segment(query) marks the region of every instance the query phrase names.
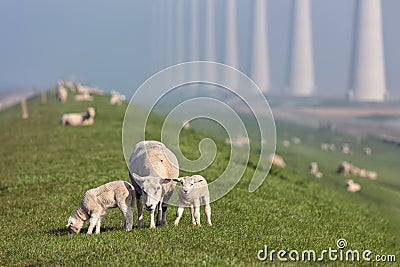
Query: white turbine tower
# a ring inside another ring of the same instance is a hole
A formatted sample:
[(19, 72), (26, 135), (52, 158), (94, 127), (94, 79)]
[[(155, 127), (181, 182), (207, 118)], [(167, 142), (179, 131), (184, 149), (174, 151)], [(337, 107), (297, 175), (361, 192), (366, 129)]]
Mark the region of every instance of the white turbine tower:
[[(238, 69), (238, 52), (237, 45), (236, 12), (236, 0), (226, 0), (226, 26), (225, 33), (226, 31), (225, 42), (225, 55), (224, 62), (231, 67)], [(224, 77), (226, 83), (232, 87), (231, 89), (237, 89), (238, 83), (238, 77), (233, 73), (231, 73), (230, 76)]]
[(291, 95), (298, 96), (309, 96), (313, 94), (315, 88), (313, 56), (312, 51), (312, 36), (311, 23), (310, 4), (310, 0), (292, 0), (292, 22), (291, 45), (288, 78), (288, 85)]
[(266, 5), (266, 0), (255, 0), (254, 7), (254, 26), (253, 39), (252, 60), (251, 75), (253, 79), (262, 91), (265, 93), (269, 90), (269, 84), (270, 82), (269, 77), (268, 54), (267, 22)]
[(382, 30), (381, 0), (358, 0), (356, 6), (356, 13), (353, 55), (351, 81), (349, 95), (350, 100), (368, 102), (380, 102), (385, 100), (386, 96), (386, 88)]

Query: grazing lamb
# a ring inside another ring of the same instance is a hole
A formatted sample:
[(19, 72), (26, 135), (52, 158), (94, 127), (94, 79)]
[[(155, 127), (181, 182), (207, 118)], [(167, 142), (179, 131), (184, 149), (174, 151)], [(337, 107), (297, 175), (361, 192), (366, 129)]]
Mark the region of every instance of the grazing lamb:
[(179, 177), (179, 166), (176, 156), (163, 144), (157, 141), (142, 141), (137, 143), (130, 158), (129, 169), (129, 175), (136, 192), (136, 197), (138, 213), (138, 227), (143, 227), (142, 194), (144, 197), (145, 207), (150, 213), (150, 228), (155, 228), (154, 212), (158, 204), (157, 225), (162, 225), (166, 224), (166, 216), (167, 206), (177, 183), (171, 179)]
[(345, 154), (349, 154), (350, 153), (350, 149), (349, 144), (345, 143), (343, 144), (342, 145), (342, 152)]
[(284, 140), (282, 143), (283, 146), (285, 147), (289, 147), (290, 145), (290, 141), (288, 140)]
[(184, 207), (190, 206), (190, 208), (192, 219), (192, 223), (195, 225), (200, 225), (200, 205), (203, 204), (207, 222), (208, 226), (212, 226), (211, 217), (210, 196), (207, 182), (203, 176), (197, 175), (192, 176), (188, 176), (180, 178), (174, 179), (173, 180), (178, 182), (181, 184), (178, 195), (179, 197), (178, 205), (179, 205), (174, 223), (175, 227), (178, 225), (183, 213)]
[(366, 177), (372, 180), (376, 180), (378, 175), (377, 172), (373, 171), (367, 171), (366, 173)]
[(356, 192), (360, 191), (361, 187), (358, 183), (356, 183), (352, 180), (347, 180), (346, 187), (347, 191), (352, 192)]
[(69, 125), (74, 126), (85, 125), (83, 126), (89, 125), (93, 125), (94, 121), (95, 113), (95, 108), (91, 107), (89, 107), (85, 113), (71, 113), (65, 114), (62, 116), (61, 123), (63, 125)]
[(292, 140), (293, 143), (297, 145), (301, 143), (301, 139), (297, 137), (293, 137)]
[(96, 228), (95, 233), (99, 235), (102, 219), (103, 219), (108, 208), (114, 208), (118, 207), (124, 218), (124, 229), (128, 231), (132, 230), (133, 223), (132, 204), (135, 193), (133, 186), (127, 182), (121, 180), (117, 181), (113, 181), (93, 189), (88, 190), (84, 195), (80, 204), (76, 210), (69, 218), (66, 226), (71, 233), (79, 233), (85, 221), (89, 220), (90, 224), (87, 233), (91, 234), (95, 226)]
[(58, 88), (57, 95), (57, 100), (62, 103), (65, 103), (67, 100), (68, 96), (68, 92), (66, 88), (62, 85), (61, 84)]

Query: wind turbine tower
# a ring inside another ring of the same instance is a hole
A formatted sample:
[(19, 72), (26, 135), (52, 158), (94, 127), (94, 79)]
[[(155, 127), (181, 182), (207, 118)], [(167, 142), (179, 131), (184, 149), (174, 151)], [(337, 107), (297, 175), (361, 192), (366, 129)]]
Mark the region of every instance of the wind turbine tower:
[(313, 94), (315, 89), (314, 70), (312, 47), (311, 13), (310, 10), (310, 0), (292, 0), (292, 21), (291, 44), (288, 78), (288, 88), (292, 96), (309, 96)]
[(267, 93), (269, 89), (270, 83), (269, 76), (268, 53), (267, 27), (266, 0), (255, 0), (254, 5), (254, 23), (253, 42), (252, 67), (251, 71), (252, 73), (252, 77), (263, 93)]
[(350, 100), (362, 102), (383, 102), (387, 96), (386, 87), (383, 45), (382, 28), (381, 0), (357, 0), (356, 9), (354, 39), (351, 81), (350, 88), (348, 95)]

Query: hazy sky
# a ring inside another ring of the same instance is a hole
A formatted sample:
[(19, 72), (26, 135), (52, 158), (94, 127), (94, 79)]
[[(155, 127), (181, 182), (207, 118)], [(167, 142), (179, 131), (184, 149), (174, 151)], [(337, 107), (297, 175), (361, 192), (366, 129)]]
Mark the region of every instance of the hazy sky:
[[(175, 8), (168, 17), (168, 4), (175, 4), (176, 0), (140, 0), (72, 0), (68, 1), (52, 0), (0, 0), (0, 91), (30, 87), (40, 88), (49, 86), (61, 78), (70, 78), (95, 85), (107, 91), (118, 90), (130, 96), (136, 88), (151, 75), (169, 65), (179, 61), (176, 57), (176, 39), (177, 29)], [(318, 93), (344, 96), (348, 86), (354, 16), (355, 0), (311, 0), (312, 10), (313, 41), (316, 84)], [(270, 77), (272, 90), (277, 93), (284, 88), (289, 48), (288, 44), (291, 0), (268, 0), (268, 18), (270, 66)], [(391, 95), (400, 96), (400, 0), (382, 0), (386, 73), (387, 87)], [(240, 69), (249, 75), (251, 48), (251, 23), (253, 2), (248, 0), (237, 0), (237, 20)], [(225, 0), (215, 0), (216, 16), (216, 28), (217, 61), (224, 62)], [(185, 13), (182, 38), (185, 42), (185, 59), (189, 61), (190, 41), (190, 8), (191, 0), (183, 0)], [(205, 1), (200, 0), (199, 43), (201, 60), (204, 55), (204, 9)]]

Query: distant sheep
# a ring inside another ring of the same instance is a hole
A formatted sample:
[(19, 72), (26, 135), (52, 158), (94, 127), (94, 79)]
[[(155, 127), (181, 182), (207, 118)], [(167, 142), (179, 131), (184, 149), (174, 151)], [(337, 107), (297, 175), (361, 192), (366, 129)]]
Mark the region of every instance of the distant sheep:
[(352, 180), (347, 180), (346, 187), (347, 191), (352, 192), (357, 192), (361, 190), (361, 188), (360, 184), (356, 183)]
[(93, 101), (93, 96), (92, 96), (88, 94), (80, 94), (75, 96), (75, 101), (77, 101), (81, 102), (86, 101), (88, 102)]
[(179, 206), (176, 214), (176, 218), (173, 225), (177, 226), (182, 216), (183, 211), (185, 207), (189, 206), (190, 208), (192, 219), (192, 223), (195, 225), (200, 225), (200, 205), (203, 204), (207, 222), (208, 226), (212, 226), (211, 217), (210, 196), (207, 182), (203, 176), (197, 175), (192, 176), (188, 176), (180, 178), (172, 179), (175, 181), (179, 182), (181, 186), (180, 186), (178, 195), (179, 197), (178, 203)]
[(297, 145), (301, 143), (301, 139), (297, 137), (293, 137), (292, 140), (293, 143)]
[(62, 103), (65, 103), (67, 100), (68, 96), (68, 92), (66, 88), (62, 85), (61, 84), (58, 88), (57, 95), (57, 100)]
[(118, 92), (117, 91), (113, 91), (111, 92), (110, 103), (112, 105), (121, 105), (125, 99), (126, 99), (124, 95), (122, 95)]
[(276, 154), (270, 154), (268, 157), (268, 161), (277, 166), (283, 168), (285, 168), (286, 164), (282, 157)]
[(132, 229), (133, 222), (132, 207), (132, 203), (135, 195), (135, 191), (132, 185), (124, 181), (120, 180), (118, 181), (110, 182), (96, 188), (88, 190), (84, 195), (83, 198), (75, 212), (69, 217), (68, 222), (66, 226), (71, 233), (79, 233), (85, 221), (89, 220), (90, 224), (87, 233), (91, 234), (95, 226), (96, 228), (95, 233), (99, 235), (102, 220), (105, 215), (108, 208), (113, 208), (118, 207), (124, 218), (124, 229), (128, 231)]
[(290, 145), (290, 141), (288, 140), (284, 140), (282, 143), (283, 146), (285, 147), (289, 147)]
[(250, 139), (247, 137), (240, 136), (235, 138), (229, 139), (230, 138), (225, 139), (225, 143), (228, 144), (230, 144), (236, 147), (241, 147), (246, 146), (250, 144)]
[(70, 113), (62, 115), (61, 124), (64, 125), (78, 126), (81, 125), (93, 125), (94, 121), (95, 113), (95, 108), (91, 107), (89, 107), (85, 113)]
[(342, 145), (342, 152), (345, 154), (349, 154), (350, 153), (350, 149), (349, 144), (345, 143), (343, 144)]
[(316, 174), (318, 171), (318, 166), (317, 162), (311, 162), (309, 166), (310, 173), (312, 174)]
[(351, 164), (349, 164), (349, 163), (345, 161), (341, 163), (338, 168), (337, 171), (339, 173), (346, 175), (350, 173)]
[(372, 153), (372, 149), (369, 147), (364, 147), (363, 150), (364, 154), (368, 156), (370, 156)]
[(176, 156), (164, 144), (157, 141), (142, 141), (137, 143), (130, 158), (129, 167), (129, 175), (136, 192), (136, 197), (138, 213), (138, 228), (143, 226), (142, 194), (144, 198), (145, 209), (150, 212), (150, 228), (156, 228), (154, 216), (154, 212), (158, 205), (157, 225), (162, 225), (166, 224), (166, 216), (167, 206), (177, 183), (171, 179), (179, 177), (179, 165)]

